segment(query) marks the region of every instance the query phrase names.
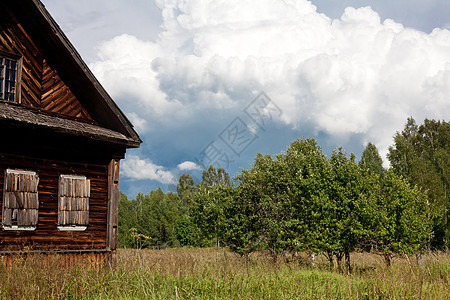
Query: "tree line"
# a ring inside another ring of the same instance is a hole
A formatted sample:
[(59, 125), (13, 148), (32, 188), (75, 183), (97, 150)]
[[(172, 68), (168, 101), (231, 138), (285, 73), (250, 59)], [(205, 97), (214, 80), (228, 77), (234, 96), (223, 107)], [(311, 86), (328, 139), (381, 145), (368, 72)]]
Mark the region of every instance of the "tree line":
[(355, 250), (370, 251), (383, 255), (388, 266), (394, 255), (403, 255), (433, 249), (447, 249), (449, 237), (448, 219), (449, 203), (449, 157), (450, 124), (444, 121), (426, 120), (419, 127), (413, 118), (408, 118), (404, 130), (395, 134), (394, 143), (389, 149), (388, 158), (392, 167), (385, 169), (377, 149), (372, 143), (368, 144), (358, 162), (352, 153), (348, 154), (341, 148), (336, 148), (328, 158), (314, 139), (300, 139), (292, 142), (286, 151), (275, 156), (257, 154), (253, 166), (231, 179), (225, 170), (211, 166), (202, 173), (202, 181), (195, 183), (189, 174), (184, 174), (179, 177), (176, 193), (171, 191), (164, 193), (160, 188), (147, 194), (138, 194), (135, 199), (128, 200), (125, 194), (121, 194), (119, 205), (119, 246), (144, 248), (148, 247), (209, 246), (225, 246), (244, 256), (256, 250), (265, 249), (276, 255), (302, 251), (325, 254), (332, 262), (334, 256), (338, 262), (350, 267), (350, 253)]

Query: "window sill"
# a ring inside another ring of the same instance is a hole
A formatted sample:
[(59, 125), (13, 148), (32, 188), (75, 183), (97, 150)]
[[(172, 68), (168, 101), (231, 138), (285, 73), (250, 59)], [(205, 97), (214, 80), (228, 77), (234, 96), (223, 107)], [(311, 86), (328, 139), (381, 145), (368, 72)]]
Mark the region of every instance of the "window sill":
[(60, 231), (85, 231), (87, 228), (87, 226), (57, 226), (57, 229)]
[(34, 226), (19, 226), (15, 225), (11, 226), (4, 226), (3, 224), (3, 230), (6, 231), (35, 231), (36, 227)]

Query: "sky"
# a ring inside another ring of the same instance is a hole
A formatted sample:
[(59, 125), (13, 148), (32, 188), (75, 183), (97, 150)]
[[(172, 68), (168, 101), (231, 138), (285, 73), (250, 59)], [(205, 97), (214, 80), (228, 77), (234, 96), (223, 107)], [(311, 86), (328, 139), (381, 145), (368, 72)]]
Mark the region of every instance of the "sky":
[(180, 174), (190, 173), (196, 181), (201, 180), (201, 170), (210, 164), (226, 169), (232, 177), (251, 167), (257, 153), (274, 155), (285, 151), (291, 142), (302, 137), (314, 137), (328, 156), (334, 148), (340, 147), (359, 158), (368, 141), (376, 144), (387, 168), (386, 154), (396, 131), (401, 131), (409, 115), (421, 124), (425, 118), (449, 121), (450, 114), (450, 0), (261, 0), (257, 1), (239, 0), (128, 0), (41, 0), (101, 83), (134, 125), (143, 142), (140, 149), (130, 149), (121, 164), (120, 189), (132, 198), (139, 192), (146, 193), (159, 187), (166, 191), (175, 189)]

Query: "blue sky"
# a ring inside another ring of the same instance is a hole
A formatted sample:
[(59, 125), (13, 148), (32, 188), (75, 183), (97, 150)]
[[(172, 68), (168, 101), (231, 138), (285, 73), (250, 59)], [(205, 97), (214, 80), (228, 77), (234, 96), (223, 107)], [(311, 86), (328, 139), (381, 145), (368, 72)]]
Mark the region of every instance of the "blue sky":
[(146, 193), (160, 186), (165, 190), (174, 189), (179, 174), (188, 173), (200, 180), (202, 166), (210, 162), (226, 169), (232, 176), (250, 167), (257, 152), (273, 155), (284, 151), (293, 140), (302, 137), (315, 137), (327, 155), (338, 145), (359, 157), (366, 144), (373, 141), (384, 157), (396, 131), (402, 129), (407, 117), (412, 116), (420, 123), (425, 118), (450, 119), (450, 2), (446, 0), (376, 0), (327, 0), (265, 0), (257, 1), (235, 0), (219, 1), (131, 0), (42, 0), (45, 5), (106, 89), (133, 123), (144, 142), (140, 149), (128, 151), (126, 159), (122, 161), (120, 188), (132, 198), (139, 192)]

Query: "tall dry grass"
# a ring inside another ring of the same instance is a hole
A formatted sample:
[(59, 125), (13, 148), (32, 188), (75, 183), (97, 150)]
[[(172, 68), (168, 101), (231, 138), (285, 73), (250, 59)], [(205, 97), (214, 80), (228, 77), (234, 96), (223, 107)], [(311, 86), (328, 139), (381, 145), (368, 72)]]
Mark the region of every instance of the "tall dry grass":
[(331, 271), (329, 263), (323, 256), (318, 256), (313, 267), (307, 255), (301, 255), (287, 264), (283, 259), (275, 260), (266, 253), (262, 252), (251, 255), (248, 260), (223, 249), (182, 248), (161, 250), (118, 250), (117, 270), (95, 266), (85, 261), (66, 268), (57, 257), (51, 261), (38, 255), (26, 258), (19, 258), (11, 268), (0, 267), (0, 298), (5, 299), (450, 299), (449, 283), (450, 265), (450, 253), (430, 253), (424, 256), (424, 263), (422, 267), (418, 266), (413, 258), (395, 258), (390, 268), (386, 267), (381, 257), (365, 253), (353, 253), (353, 271), (351, 275), (340, 273), (335, 269)]

